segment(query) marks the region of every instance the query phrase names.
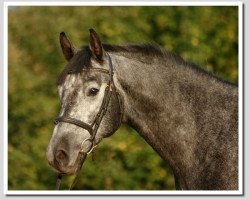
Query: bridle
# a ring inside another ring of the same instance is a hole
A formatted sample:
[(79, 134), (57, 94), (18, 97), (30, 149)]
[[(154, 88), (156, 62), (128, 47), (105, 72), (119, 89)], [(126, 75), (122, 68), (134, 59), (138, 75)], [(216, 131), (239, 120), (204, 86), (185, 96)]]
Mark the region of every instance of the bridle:
[[(100, 68), (91, 68), (87, 70), (95, 70), (100, 72), (109, 74), (109, 81), (105, 89), (104, 95), (101, 106), (94, 120), (91, 124), (86, 123), (80, 120), (66, 116), (62, 116), (58, 117), (54, 120), (54, 124), (56, 125), (60, 122), (69, 123), (75, 125), (84, 129), (88, 131), (91, 136), (90, 138), (87, 138), (82, 142), (81, 147), (77, 160), (79, 160), (79, 167), (76, 169), (77, 173), (75, 178), (70, 188), (71, 189), (74, 185), (80, 172), (80, 170), (82, 166), (84, 161), (89, 153), (93, 152), (94, 148), (96, 147), (95, 142), (96, 132), (97, 134), (98, 129), (103, 118), (106, 113), (112, 94), (114, 93), (118, 101), (120, 110), (120, 120), (119, 127), (120, 125), (122, 120), (123, 114), (123, 108), (121, 99), (119, 93), (118, 93), (114, 84), (113, 77), (114, 72), (113, 69), (112, 60), (108, 53), (107, 53), (109, 64), (109, 70), (104, 69)], [(56, 185), (56, 189), (59, 190), (60, 188), (61, 181), (63, 174), (59, 174), (58, 177)], [(86, 150), (83, 145), (86, 141), (90, 141), (91, 143), (89, 150)]]

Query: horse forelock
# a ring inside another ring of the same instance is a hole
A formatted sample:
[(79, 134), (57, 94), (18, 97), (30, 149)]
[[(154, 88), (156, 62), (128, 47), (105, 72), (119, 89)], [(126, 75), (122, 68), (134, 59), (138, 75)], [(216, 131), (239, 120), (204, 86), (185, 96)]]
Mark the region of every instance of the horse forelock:
[(70, 74), (76, 74), (81, 73), (82, 69), (91, 67), (91, 51), (88, 46), (84, 46), (83, 48), (76, 53), (72, 59), (68, 62), (66, 66), (63, 70), (59, 75), (57, 81), (57, 85), (61, 85), (65, 80), (67, 75)]

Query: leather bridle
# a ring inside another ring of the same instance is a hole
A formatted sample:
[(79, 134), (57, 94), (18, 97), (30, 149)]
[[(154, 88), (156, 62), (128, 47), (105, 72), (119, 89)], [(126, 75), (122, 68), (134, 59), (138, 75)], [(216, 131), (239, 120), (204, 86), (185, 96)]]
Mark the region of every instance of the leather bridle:
[[(72, 184), (70, 188), (71, 189), (76, 181), (84, 161), (89, 153), (91, 153), (95, 147), (95, 137), (101, 122), (103, 118), (106, 113), (112, 94), (114, 93), (117, 98), (119, 104), (120, 110), (120, 120), (119, 127), (120, 125), (122, 120), (123, 114), (123, 108), (121, 99), (119, 94), (116, 89), (114, 84), (113, 77), (114, 72), (113, 69), (112, 60), (108, 53), (107, 53), (109, 64), (109, 70), (104, 69), (100, 68), (90, 68), (87, 70), (95, 70), (100, 72), (109, 74), (109, 81), (105, 89), (104, 95), (101, 106), (94, 120), (91, 124), (86, 123), (80, 120), (66, 116), (61, 116), (55, 119), (54, 122), (55, 125), (59, 123), (60, 122), (69, 123), (75, 125), (84, 129), (88, 131), (91, 136), (90, 138), (86, 138), (82, 143), (81, 148), (79, 152), (79, 166), (76, 171), (77, 171), (77, 173), (75, 179)], [(56, 185), (56, 186), (57, 191), (60, 187), (61, 179), (63, 175), (64, 174), (59, 174), (58, 177)], [(84, 142), (85, 142), (90, 140), (91, 144), (90, 149), (86, 151), (84, 147)]]

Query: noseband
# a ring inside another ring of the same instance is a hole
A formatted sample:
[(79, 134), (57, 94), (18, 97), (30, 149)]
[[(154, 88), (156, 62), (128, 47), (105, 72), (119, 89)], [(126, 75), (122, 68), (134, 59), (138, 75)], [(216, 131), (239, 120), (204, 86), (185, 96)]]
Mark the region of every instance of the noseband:
[[(76, 181), (83, 163), (87, 156), (87, 154), (91, 153), (95, 147), (95, 138), (100, 124), (103, 118), (106, 113), (112, 94), (115, 93), (116, 97), (117, 97), (120, 109), (120, 124), (122, 119), (123, 113), (121, 101), (119, 94), (116, 90), (113, 80), (113, 67), (111, 58), (107, 52), (109, 63), (109, 70), (104, 69), (100, 68), (90, 68), (90, 70), (95, 70), (100, 72), (109, 74), (109, 81), (105, 89), (104, 95), (101, 106), (92, 124), (89, 124), (77, 119), (66, 116), (61, 116), (55, 119), (54, 123), (55, 125), (61, 122), (72, 124), (82, 128), (88, 131), (91, 136), (90, 138), (85, 139), (82, 143), (81, 148), (79, 152), (79, 158), (80, 156), (79, 162), (80, 166), (77, 170), (77, 174), (70, 188), (71, 189)], [(59, 173), (56, 185), (56, 186), (57, 191), (60, 187), (61, 180), (62, 176), (63, 175)], [(91, 145), (90, 149), (86, 151), (86, 150), (83, 145), (85, 141), (90, 141)]]

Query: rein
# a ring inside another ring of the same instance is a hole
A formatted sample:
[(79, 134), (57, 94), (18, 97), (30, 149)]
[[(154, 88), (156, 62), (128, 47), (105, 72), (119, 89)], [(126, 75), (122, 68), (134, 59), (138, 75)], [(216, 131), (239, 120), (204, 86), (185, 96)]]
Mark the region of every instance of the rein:
[[(113, 80), (113, 73), (114, 75), (113, 69), (112, 60), (108, 53), (107, 52), (109, 63), (109, 70), (104, 69), (100, 68), (90, 68), (90, 70), (96, 70), (102, 73), (105, 73), (109, 74), (109, 81), (105, 89), (104, 95), (101, 106), (92, 124), (88, 124), (80, 120), (73, 118), (65, 116), (61, 116), (55, 119), (54, 123), (55, 125), (61, 122), (73, 124), (84, 129), (88, 131), (91, 136), (90, 138), (87, 138), (82, 142), (80, 151), (79, 151), (77, 160), (79, 163), (74, 180), (69, 189), (70, 190), (72, 189), (78, 178), (83, 164), (88, 154), (92, 152), (92, 154), (95, 147), (96, 147), (95, 142), (95, 137), (98, 130), (100, 124), (103, 118), (106, 113), (112, 94), (115, 93), (118, 100), (119, 105), (120, 109), (120, 124), (121, 124), (123, 113), (121, 101), (119, 93), (116, 90)], [(60, 190), (61, 180), (64, 174), (58, 174), (56, 185), (56, 190)], [(87, 141), (91, 141), (91, 146), (89, 150), (85, 150), (83, 143)]]

